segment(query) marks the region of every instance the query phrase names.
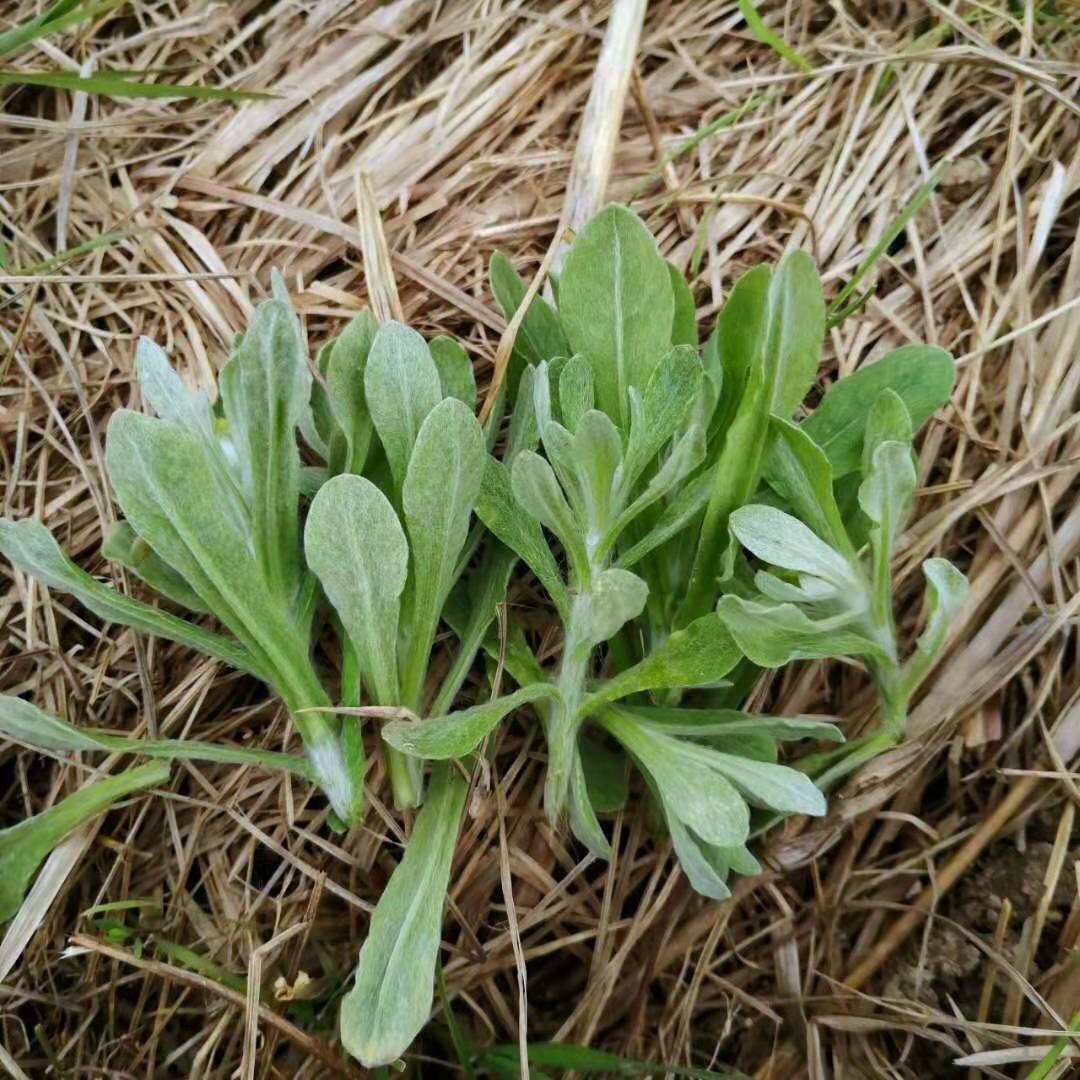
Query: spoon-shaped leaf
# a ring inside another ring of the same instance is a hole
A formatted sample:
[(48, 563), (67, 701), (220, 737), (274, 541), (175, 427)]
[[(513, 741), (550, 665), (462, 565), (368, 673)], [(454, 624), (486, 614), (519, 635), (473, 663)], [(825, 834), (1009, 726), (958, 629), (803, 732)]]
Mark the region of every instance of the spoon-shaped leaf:
[(399, 693), (396, 647), (401, 597), (408, 569), (408, 545), (399, 520), (386, 496), (366, 478), (344, 474), (328, 481), (319, 491), (311, 505), (305, 529), (305, 549), (307, 560), (341, 619), (348, 638), (359, 652), (361, 669), (374, 697), (382, 704), (397, 704)]

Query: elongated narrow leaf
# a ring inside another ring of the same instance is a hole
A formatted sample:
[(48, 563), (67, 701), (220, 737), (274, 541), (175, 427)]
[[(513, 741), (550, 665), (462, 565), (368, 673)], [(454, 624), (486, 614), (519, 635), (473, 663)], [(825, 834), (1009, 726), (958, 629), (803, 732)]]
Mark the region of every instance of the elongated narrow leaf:
[(917, 482), (915, 466), (909, 444), (895, 441), (879, 442), (874, 452), (871, 467), (858, 490), (859, 507), (874, 524), (870, 531), (870, 540), (873, 553), (873, 589), (875, 613), (880, 622), (891, 620), (892, 581), (891, 576), (891, 556), (894, 544), (908, 510)]
[(913, 345), (899, 349), (835, 382), (824, 396), (817, 408), (800, 426), (826, 453), (832, 467), (834, 481), (859, 470), (867, 420), (872, 406), (883, 389), (891, 389), (902, 399), (916, 431), (939, 408), (950, 399), (955, 379), (955, 366), (950, 354), (940, 349), (923, 345)]
[(733, 709), (696, 709), (679, 707), (636, 706), (620, 705), (619, 710), (640, 718), (643, 722), (660, 725), (667, 734), (703, 738), (716, 735), (761, 734), (782, 741), (805, 739), (809, 738), (837, 742), (844, 742), (843, 733), (832, 722), (809, 716), (781, 717), (749, 713)]
[(611, 858), (610, 844), (596, 816), (596, 808), (585, 771), (580, 747), (576, 747), (571, 773), (569, 796), (569, 820), (572, 833), (586, 848), (595, 857), (606, 860)]
[[(715, 1071), (683, 1067), (676, 1065), (636, 1060), (584, 1046), (561, 1043), (529, 1043), (526, 1049), (530, 1063), (537, 1066), (557, 1068), (584, 1074), (601, 1073), (610, 1076), (648, 1076), (661, 1075), (692, 1080), (749, 1080), (745, 1075), (725, 1070)], [(492, 1069), (501, 1073), (504, 1068), (512, 1069), (516, 1077), (521, 1048), (515, 1043), (494, 1047), (485, 1053), (481, 1062), (496, 1062)]]
[(521, 508), (555, 534), (562, 543), (578, 576), (584, 576), (588, 561), (585, 545), (585, 523), (576, 518), (569, 505), (550, 464), (536, 453), (526, 451), (518, 455), (512, 467), (511, 481), (514, 495)]
[[(557, 314), (542, 297), (537, 296), (532, 301), (516, 338), (514, 347), (529, 364), (538, 364), (559, 357), (569, 356), (571, 351)], [(517, 273), (507, 257), (501, 252), (495, 251), (491, 257), (489, 271), (492, 290), (507, 320), (511, 319), (524, 299), (528, 286)]]
[(668, 269), (672, 287), (674, 306), (671, 339), (673, 345), (687, 345), (697, 350), (699, 342), (694, 296), (682, 273), (669, 261)]
[(689, 527), (705, 508), (712, 485), (712, 478), (706, 471), (686, 483), (666, 507), (650, 531), (640, 540), (618, 557), (618, 566), (629, 569), (646, 556)]
[(523, 510), (514, 497), (507, 468), (497, 461), (488, 457), (476, 506), (477, 515), (491, 533), (517, 554), (536, 575), (564, 619), (569, 616), (570, 600), (557, 565), (537, 520)]
[(202, 435), (209, 441), (213, 439), (213, 418), (209, 399), (204, 391), (188, 389), (170, 364), (165, 353), (149, 338), (141, 337), (136, 348), (136, 369), (143, 398), (160, 418), (174, 421)]
[(50, 808), (11, 827), (0, 831), (0, 922), (6, 922), (18, 912), (31, 879), (42, 862), (64, 837), (127, 795), (166, 783), (169, 776), (169, 766), (162, 762), (153, 762), (88, 784)]
[(583, 496), (589, 529), (593, 536), (600, 536), (611, 522), (614, 480), (622, 458), (622, 442), (618, 431), (607, 415), (597, 410), (589, 410), (580, 418), (573, 440), (574, 453), (579, 489)]
[(346, 634), (360, 654), (362, 670), (376, 699), (382, 704), (397, 704), (400, 696), (396, 652), (401, 598), (407, 575), (409, 551), (404, 531), (389, 501), (368, 479), (354, 476), (338, 476), (325, 483), (313, 501), (305, 528), (305, 548), (307, 560), (341, 619)]
[(628, 750), (651, 779), (667, 811), (705, 840), (720, 845), (741, 845), (749, 834), (749, 814), (745, 801), (731, 784), (705, 763), (706, 749), (698, 748), (702, 761), (683, 751), (678, 741), (652, 731), (615, 709), (602, 713), (603, 727)]
[(402, 500), (413, 563), (410, 591), (407, 658), (403, 686), (406, 702), (413, 706), (421, 689), (442, 608), (455, 579), (461, 553), (468, 534), (469, 521), (479, 493), (487, 457), (483, 432), (473, 413), (461, 402), (450, 397), (432, 409), (420, 428), (405, 479)]
[(625, 462), (619, 477), (620, 491), (628, 495), (645, 469), (680, 429), (700, 391), (703, 377), (702, 364), (695, 350), (681, 345), (669, 352), (651, 374), (642, 394), (631, 394), (631, 414), (630, 433)]
[(731, 517), (731, 528), (734, 535), (750, 552), (767, 563), (789, 570), (812, 575), (839, 588), (855, 588), (858, 583), (850, 562), (797, 519), (775, 508), (761, 505), (740, 508)]
[(713, 425), (710, 431), (710, 443), (719, 443), (718, 437), (728, 430), (740, 406), (754, 370), (762, 366), (768, 331), (770, 286), (772, 274), (768, 265), (760, 265), (744, 273), (736, 282), (721, 311), (709, 343), (715, 350), (716, 360), (722, 373), (722, 391), (713, 418)]
[(818, 659), (830, 657), (864, 656), (879, 660), (890, 659), (881, 644), (860, 633), (856, 627), (839, 623), (835, 620), (815, 622), (792, 604), (765, 605), (729, 595), (722, 598), (718, 606), (718, 612), (742, 652), (755, 663), (764, 667), (779, 667), (793, 659)]
[(711, 748), (687, 749), (683, 763), (696, 762), (705, 756), (710, 768), (728, 780), (751, 804), (785, 813), (795, 813), (817, 816), (825, 815), (827, 809), (825, 797), (808, 776), (797, 770), (781, 765), (723, 753)]
[(559, 411), (564, 425), (571, 433), (576, 432), (581, 418), (594, 407), (594, 392), (592, 371), (587, 361), (582, 356), (574, 356), (567, 361), (559, 375)]
[(770, 420), (774, 438), (765, 463), (765, 476), (768, 482), (785, 501), (790, 509), (826, 543), (849, 558), (854, 558), (855, 552), (847, 533), (834, 495), (831, 469), (825, 454), (801, 428), (775, 416)]
[(684, 630), (674, 632), (644, 660), (609, 679), (600, 688), (585, 699), (577, 714), (582, 717), (589, 715), (602, 705), (644, 690), (714, 685), (731, 671), (742, 656), (733, 638), (715, 612), (694, 621)]
[(729, 867), (721, 861), (710, 857), (707, 853), (710, 846), (699, 838), (679, 820), (678, 816), (665, 806), (665, 819), (675, 852), (684, 873), (696, 892), (711, 899), (722, 900), (729, 898), (731, 893), (726, 881)]
[(429, 344), (431, 355), (438, 371), (443, 397), (452, 397), (464, 403), (471, 413), (475, 408), (477, 401), (477, 391), (472, 364), (465, 349), (454, 339), (443, 334), (432, 339)]
[(310, 399), (312, 378), (307, 365), (305, 345), (296, 315), (285, 300), (275, 299), (260, 304), (236, 352), (222, 371), (220, 386), (231, 437), (239, 452), (244, 474), (251, 477), (250, 509), (254, 547), (266, 586), (277, 597), (291, 599), (297, 592), (301, 577), (298, 511), (300, 459), (295, 435)]
[(339, 450), (336, 439), (331, 440), (331, 468), (336, 472), (343, 471), (360, 474), (367, 460), (374, 430), (365, 395), (365, 374), (367, 361), (379, 326), (373, 315), (365, 309), (356, 315), (333, 343), (326, 358), (325, 389), (328, 407), (334, 419), (339, 439), (345, 444)]
[(128, 520), (153, 549), (185, 578), (207, 605), (259, 659), (262, 672), (288, 700), (301, 689), (313, 696), (302, 704), (317, 704), (323, 696), (308, 660), (307, 630), (281, 597), (270, 590), (252, 549), (252, 537), (229, 493), (223, 490), (208, 460), (208, 452), (201, 439), (174, 424), (122, 410), (114, 414), (108, 426), (106, 462), (117, 497)]
[(369, 410), (390, 466), (396, 489), (401, 491), (412, 451), (423, 421), (443, 397), (438, 369), (425, 342), (417, 332), (398, 323), (388, 322), (379, 328), (369, 352), (364, 377), (365, 392)]
[[(727, 433), (718, 462), (686, 596), (678, 614), (678, 623), (685, 623), (713, 607), (719, 591), (718, 575), (731, 561), (724, 558), (729, 544), (728, 524), (732, 513), (748, 502), (759, 481), (768, 442), (770, 417), (776, 415), (787, 419), (802, 400), (816, 376), (824, 330), (825, 312), (820, 282), (813, 264), (806, 254), (795, 250), (786, 257), (769, 283), (767, 325), (756, 323), (753, 350), (760, 348), (761, 362), (749, 366), (745, 388)], [(759, 339), (764, 328), (764, 344)]]
[(411, 756), (431, 760), (446, 760), (463, 756), (473, 751), (502, 719), (518, 708), (539, 700), (556, 698), (559, 694), (553, 684), (545, 683), (531, 685), (477, 706), (417, 722), (393, 721), (382, 726), (381, 737), (392, 746)]
[(573, 351), (585, 356), (593, 370), (597, 404), (624, 428), (628, 420), (628, 387), (644, 388), (653, 369), (669, 350), (674, 313), (674, 301), (668, 268), (647, 228), (630, 210), (612, 204), (595, 216), (578, 235), (567, 257), (560, 281), (559, 315)]
[(0, 519), (0, 552), (15, 565), (51, 588), (73, 595), (100, 618), (191, 647), (223, 661), (230, 666), (269, 681), (269, 675), (243, 645), (229, 638), (203, 629), (189, 622), (124, 595), (98, 581), (77, 566), (66, 557), (47, 528), (39, 522), (29, 519), (19, 522)]
[(9, 695), (0, 695), (0, 736), (43, 750), (64, 752), (89, 751), (130, 753), (169, 760), (180, 759), (249, 765), (290, 771), (308, 780), (315, 779), (312, 769), (306, 758), (296, 755), (190, 740), (134, 738), (114, 733), (76, 727), (20, 698)]
[(425, 801), (419, 812), (403, 858), (378, 902), (365, 942), (361, 948), (354, 987), (343, 999), (341, 1010), (341, 1037), (346, 1050), (367, 1068), (390, 1064), (403, 1054), (428, 1019), (433, 998), (434, 976), (438, 957), (443, 908), (467, 785), (452, 764), (435, 769)]

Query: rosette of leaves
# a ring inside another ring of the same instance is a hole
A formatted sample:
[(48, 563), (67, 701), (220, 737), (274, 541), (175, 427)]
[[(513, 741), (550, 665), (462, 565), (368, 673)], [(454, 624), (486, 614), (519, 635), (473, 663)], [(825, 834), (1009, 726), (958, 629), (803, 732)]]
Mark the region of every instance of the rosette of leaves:
[(0, 522), (0, 548), (11, 561), (51, 587), (70, 592), (102, 618), (192, 646), (263, 679), (281, 696), (304, 740), (313, 772), (340, 821), (357, 822), (362, 810), (363, 754), (354, 727), (321, 710), (331, 704), (311, 660), (312, 620), (319, 594), (315, 576), (305, 567), (300, 541), (300, 457), (295, 433), (309, 414), (312, 379), (302, 330), (279, 277), (274, 278), (274, 297), (260, 305), (221, 373), (216, 406), (202, 390), (188, 390), (158, 346), (143, 338), (137, 352), (137, 372), (143, 397), (156, 416), (122, 408), (111, 417), (107, 430), (106, 469), (124, 518), (107, 540), (104, 550), (165, 597), (197, 614), (211, 613), (229, 633), (220, 635), (107, 588), (70, 562), (44, 526), (34, 521)]
[(913, 420), (901, 397), (887, 386), (878, 393), (867, 413), (854, 497), (844, 508), (835, 496), (833, 472), (826, 454), (802, 429), (773, 420), (774, 438), (765, 473), (779, 505), (753, 504), (737, 509), (729, 518), (732, 538), (764, 565), (752, 575), (757, 595), (725, 595), (717, 611), (744, 654), (761, 667), (776, 668), (792, 660), (852, 656), (863, 661), (880, 694), (884, 731), (867, 741), (875, 749), (904, 739), (909, 701), (944, 644), (950, 623), (966, 598), (969, 584), (963, 574), (945, 559), (933, 558), (924, 561), (926, 625), (910, 656), (901, 658), (893, 612), (892, 555), (916, 489), (917, 475), (912, 445)]
[[(548, 749), (544, 804), (553, 823), (568, 813), (573, 831), (593, 852), (606, 857), (610, 847), (596, 816), (596, 777), (609, 760), (594, 740), (583, 749), (581, 730), (590, 720), (629, 750), (650, 783), (687, 860), (713, 860), (711, 880), (694, 871), (694, 878), (711, 895), (725, 894), (726, 867), (751, 865), (743, 847), (750, 831), (749, 801), (774, 811), (822, 813), (824, 802), (808, 777), (776, 763), (772, 737), (748, 742), (737, 733), (713, 734), (711, 746), (680, 730), (661, 731), (645, 716), (612, 705), (718, 684), (742, 657), (716, 613), (707, 611), (681, 629), (669, 622), (662, 580), (630, 570), (621, 561), (685, 495), (688, 483), (708, 462), (708, 430), (718, 394), (692, 341), (693, 308), (642, 222), (615, 205), (602, 212), (578, 235), (558, 284), (558, 311), (544, 305), (529, 311), (519, 343), (522, 380), (531, 393), (538, 447), (516, 446), (486, 464), (477, 512), (487, 528), (526, 563), (547, 590), (564, 632), (561, 661), (550, 679), (521, 656), (506, 656), (507, 665), (543, 716)], [(385, 728), (384, 737), (408, 753), (431, 758), (457, 757), (475, 748), (499, 718), (490, 711), (412, 724), (395, 722)], [(724, 771), (749, 745), (757, 772), (772, 779), (757, 792), (734, 785)], [(688, 821), (677, 763), (693, 760), (700, 764), (699, 802)], [(638, 621), (652, 603), (653, 616), (645, 650), (638, 647)], [(503, 265), (495, 262), (499, 290), (516, 294)], [(565, 345), (570, 356), (545, 359), (539, 352)]]
[[(814, 413), (799, 426), (790, 421), (816, 378), (826, 321), (820, 283), (810, 259), (795, 251), (775, 270), (760, 266), (739, 278), (702, 353), (698, 352), (693, 298), (680, 274), (663, 261), (643, 224), (626, 209), (611, 205), (580, 232), (557, 283), (556, 306), (534, 299), (515, 344), (510, 378), (531, 377), (541, 454), (524, 450), (488, 463), (477, 512), (489, 529), (520, 556), (546, 588), (564, 628), (563, 656), (550, 684), (554, 693), (533, 703), (544, 722), (550, 754), (544, 801), (553, 821), (568, 807), (573, 832), (600, 856), (608, 845), (595, 813), (619, 805), (618, 783), (603, 782), (619, 770), (595, 739), (580, 737), (587, 722), (615, 738), (638, 763), (666, 819), (684, 865), (702, 892), (723, 896), (725, 871), (753, 864), (742, 847), (751, 827), (748, 803), (769, 814), (823, 811), (823, 802), (804, 775), (776, 764), (776, 743), (795, 738), (837, 738), (833, 726), (732, 713), (739, 689), (714, 689), (738, 663), (743, 687), (754, 671), (712, 610), (722, 592), (745, 588), (732, 576), (728, 520), (779, 472), (778, 429), (790, 429), (817, 449), (843, 493), (850, 494), (871, 401), (890, 388), (921, 422), (948, 397), (954, 379), (951, 358), (940, 350), (908, 346), (834, 385)], [(390, 724), (384, 735), (407, 752), (435, 758), (465, 753), (491, 728), (477, 722), (469, 732), (446, 719), (433, 725)], [(505, 257), (492, 259), (492, 288), (509, 318), (527, 291)], [(526, 688), (545, 680), (520, 637), (504, 645), (507, 670)], [(676, 766), (698, 761), (700, 804), (710, 808), (707, 828), (687, 803)], [(726, 702), (725, 709), (687, 710), (682, 723), (648, 709), (675, 710), (687, 687), (699, 702)], [(732, 761), (744, 760), (774, 780), (740, 790), (730, 778)], [(708, 722), (707, 737), (694, 725)]]

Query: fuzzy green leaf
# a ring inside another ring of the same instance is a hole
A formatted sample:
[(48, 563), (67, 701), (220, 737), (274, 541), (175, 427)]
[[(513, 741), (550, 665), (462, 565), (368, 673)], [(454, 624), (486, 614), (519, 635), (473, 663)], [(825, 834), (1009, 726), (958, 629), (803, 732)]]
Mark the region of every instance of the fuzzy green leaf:
[(312, 377), (307, 365), (305, 345), (297, 318), (287, 301), (275, 299), (260, 304), (235, 353), (222, 371), (220, 385), (231, 438), (239, 454), (243, 476), (250, 479), (250, 511), (254, 549), (267, 588), (278, 597), (291, 598), (298, 592), (301, 575), (298, 508), (300, 460), (295, 436), (311, 396)]
[(628, 387), (644, 388), (655, 366), (669, 350), (674, 313), (674, 301), (668, 267), (658, 251), (655, 240), (637, 216), (622, 206), (609, 205), (591, 220), (578, 235), (566, 259), (560, 281), (559, 316), (573, 351), (585, 356), (593, 370), (598, 407), (623, 427), (627, 424)]
[(491, 533), (520, 557), (538, 578), (562, 616), (568, 617), (570, 601), (557, 564), (539, 525), (533, 517), (523, 511), (514, 497), (508, 470), (498, 461), (488, 457), (476, 506), (477, 515)]
[(816, 409), (800, 426), (826, 453), (832, 467), (834, 481), (859, 470), (867, 420), (872, 406), (884, 389), (891, 389), (901, 398), (916, 430), (950, 398), (955, 380), (955, 366), (951, 356), (943, 350), (925, 345), (903, 347), (833, 383)]
[(505, 716), (524, 705), (543, 699), (551, 699), (559, 696), (556, 688), (549, 682), (531, 685), (485, 703), (439, 717), (434, 717), (416, 722), (396, 720), (382, 726), (381, 735), (388, 744), (413, 757), (431, 760), (445, 760), (462, 757), (474, 750)]
[(862, 656), (884, 661), (889, 659), (882, 646), (848, 627), (848, 621), (832, 620), (814, 621), (793, 604), (762, 604), (730, 595), (722, 598), (718, 606), (718, 613), (742, 651), (751, 661), (763, 667), (775, 668), (795, 659), (819, 659), (831, 657)]
[(388, 322), (379, 327), (369, 352), (364, 375), (365, 395), (373, 422), (387, 457), (396, 490), (401, 491), (412, 452), (423, 421), (443, 397), (438, 369), (424, 340), (417, 332), (396, 322)]
[(208, 607), (180, 574), (157, 555), (149, 545), (139, 537), (127, 522), (117, 522), (111, 527), (102, 544), (101, 553), (107, 559), (118, 562), (131, 571), (157, 592), (177, 604), (199, 613), (209, 613)]
[(602, 705), (644, 690), (692, 687), (714, 685), (730, 672), (741, 657), (733, 639), (717, 615), (711, 613), (693, 622), (685, 629), (673, 633), (645, 659), (608, 680), (584, 700), (578, 712), (579, 718), (589, 715)]
[(582, 356), (574, 356), (567, 361), (559, 374), (559, 408), (564, 426), (572, 433), (577, 431), (580, 419), (594, 407), (594, 391), (592, 371), (587, 361)]
[(421, 690), (442, 608), (458, 573), (459, 559), (467, 538), (469, 523), (480, 489), (487, 456), (483, 432), (473, 413), (460, 401), (449, 397), (436, 406), (428, 415), (420, 429), (405, 478), (402, 500), (413, 563), (410, 590), (405, 674), (402, 687), (406, 703), (414, 706)]
[(428, 1019), (433, 998), (435, 968), (438, 961), (443, 907), (460, 820), (468, 786), (453, 765), (442, 765), (434, 771), (425, 801), (419, 812), (404, 855), (378, 902), (366, 939), (360, 952), (354, 987), (343, 999), (341, 1009), (341, 1038), (346, 1050), (368, 1068), (392, 1063), (402, 1055)]
[(230, 666), (269, 681), (269, 675), (243, 645), (124, 595), (96, 580), (66, 557), (47, 528), (35, 519), (15, 522), (0, 518), (0, 552), (15, 565), (51, 588), (73, 595), (99, 618), (191, 647), (223, 661)]
[(799, 520), (773, 507), (761, 505), (744, 506), (731, 515), (731, 530), (740, 542), (753, 554), (767, 563), (789, 570), (812, 575), (840, 588), (852, 588), (857, 582), (850, 563)]
[(477, 392), (473, 367), (466, 351), (456, 340), (448, 336), (441, 335), (432, 339), (429, 344), (430, 352), (439, 374), (443, 397), (455, 398), (465, 404), (471, 412), (475, 410), (477, 399)]
[(287, 770), (307, 780), (315, 779), (308, 760), (301, 756), (193, 740), (135, 738), (110, 732), (79, 728), (15, 696), (0, 694), (0, 736), (44, 751), (63, 752), (87, 751), (136, 754), (168, 760), (178, 759), (204, 761)]
[(697, 349), (699, 342), (694, 296), (682, 273), (669, 261), (668, 268), (672, 289), (674, 306), (671, 333), (671, 345), (686, 345)]
[(379, 489), (365, 478), (343, 474), (328, 481), (317, 494), (309, 511), (305, 531), (305, 549), (308, 562), (340, 617), (347, 636), (359, 652), (362, 671), (372, 693), (380, 704), (397, 704), (400, 697), (396, 653), (401, 597), (406, 581), (409, 553), (405, 534), (391, 504)]

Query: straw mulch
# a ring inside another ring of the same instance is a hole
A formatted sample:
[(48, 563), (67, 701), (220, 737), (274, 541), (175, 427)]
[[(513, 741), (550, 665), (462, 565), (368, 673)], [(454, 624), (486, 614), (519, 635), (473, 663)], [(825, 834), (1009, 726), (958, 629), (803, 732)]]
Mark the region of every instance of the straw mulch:
[[(455, 1019), (477, 1044), (516, 1040), (523, 979), (529, 1040), (569, 1040), (669, 1064), (739, 1068), (762, 1077), (940, 1077), (974, 1053), (971, 1076), (1021, 1076), (1080, 1007), (1077, 782), (1067, 765), (1080, 747), (1080, 668), (1076, 664), (1080, 343), (1080, 98), (1075, 9), (1063, 3), (762, 4), (768, 23), (818, 69), (809, 79), (751, 35), (734, 2), (654, 2), (636, 56), (608, 197), (634, 202), (674, 262), (690, 268), (704, 328), (739, 272), (798, 243), (814, 253), (834, 294), (940, 161), (947, 161), (938, 189), (874, 267), (868, 304), (827, 340), (829, 378), (915, 339), (944, 345), (960, 359), (957, 393), (920, 442), (924, 483), (897, 568), (906, 641), (921, 622), (918, 562), (942, 553), (970, 573), (974, 595), (914, 713), (912, 742), (861, 772), (821, 823), (792, 823), (764, 852), (770, 871), (725, 905), (702, 901), (635, 811), (616, 822), (616, 862), (596, 864), (541, 822), (543, 739), (525, 715), (502, 731), (490, 789), (473, 799), (456, 858), (443, 959)], [(85, 64), (163, 73), (160, 78), (274, 92), (274, 100), (245, 105), (108, 100), (53, 90), (3, 89), (0, 211), (7, 262), (1, 281), (3, 513), (43, 517), (82, 566), (137, 592), (97, 551), (115, 511), (102, 470), (103, 429), (113, 409), (137, 401), (131, 362), (139, 333), (161, 342), (191, 380), (208, 387), (276, 265), (283, 268), (314, 345), (366, 301), (357, 177), (370, 176), (405, 317), (424, 334), (453, 333), (467, 344), (485, 386), (503, 325), (484, 282), (487, 257), (499, 246), (531, 277), (555, 232), (610, 5), (499, 0), (321, 0), (307, 4), (139, 2), (6, 59), (26, 71)], [(367, 827), (341, 839), (326, 830), (322, 802), (299, 784), (251, 770), (178, 764), (165, 792), (136, 799), (63, 844), (0, 943), (0, 1058), (11, 1076), (351, 1076), (334, 1043), (336, 1004), (400, 845), (381, 770), (373, 769)], [(2, 687), (78, 721), (135, 732), (296, 747), (281, 710), (262, 687), (186, 651), (109, 626), (4, 568)], [(851, 733), (874, 721), (866, 679), (853, 665), (801, 665), (762, 685), (755, 701), (771, 709), (836, 713)], [(118, 763), (53, 760), (8, 746), (1, 751), (3, 824), (15, 822)], [(434, 1060), (453, 1060), (445, 1038), (418, 1046)], [(37, 3), (8, 4), (5, 20), (30, 18)], [(499, 877), (509, 869), (517, 936)], [(70, 261), (42, 262), (94, 240)]]

